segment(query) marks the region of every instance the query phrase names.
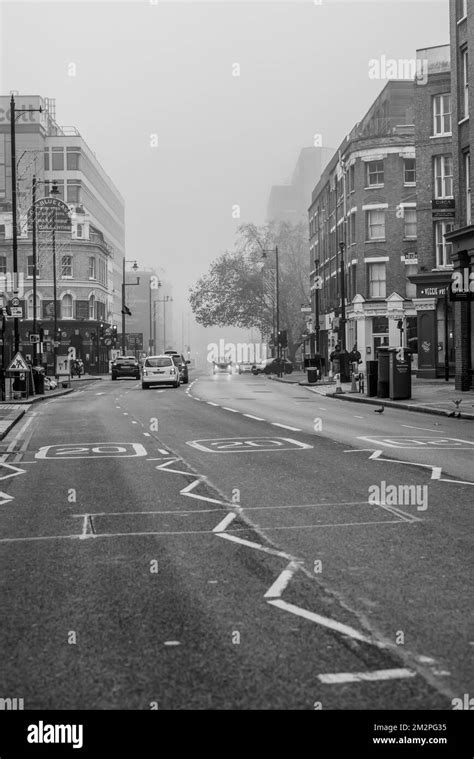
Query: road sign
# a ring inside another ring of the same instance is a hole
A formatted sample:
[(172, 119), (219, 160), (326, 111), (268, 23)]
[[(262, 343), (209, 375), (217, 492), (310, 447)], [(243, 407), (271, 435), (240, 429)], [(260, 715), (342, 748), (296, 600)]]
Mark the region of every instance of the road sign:
[(108, 346), (112, 345), (112, 339), (109, 337), (108, 337), (104, 339), (104, 343), (107, 347)]
[(20, 305), (20, 300), (16, 297), (15, 297), (11, 299), (10, 304), (12, 306), (16, 307)]
[(24, 372), (29, 370), (29, 368), (21, 353), (17, 352), (7, 368), (7, 371), (17, 371)]
[(310, 306), (301, 306), (300, 311), (303, 313), (311, 313), (312, 311), (312, 307)]
[(11, 316), (15, 318), (22, 318), (23, 316), (23, 308), (21, 307), (16, 307), (12, 306), (11, 309)]

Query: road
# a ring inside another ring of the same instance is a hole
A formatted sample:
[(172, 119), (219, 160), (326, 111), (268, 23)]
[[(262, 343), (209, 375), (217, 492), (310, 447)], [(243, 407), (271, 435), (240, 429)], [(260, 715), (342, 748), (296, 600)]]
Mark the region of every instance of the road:
[[(270, 381), (263, 376), (196, 375), (190, 386), (142, 391), (136, 380), (96, 382), (73, 394), (34, 405), (1, 445), (0, 543), (2, 618), (0, 679), (3, 697), (24, 698), (25, 709), (451, 709), (451, 700), (472, 691), (472, 466), (473, 426), (468, 422), (388, 409), (380, 416), (370, 407), (332, 401), (303, 388)], [(392, 498), (383, 498), (392, 484)]]

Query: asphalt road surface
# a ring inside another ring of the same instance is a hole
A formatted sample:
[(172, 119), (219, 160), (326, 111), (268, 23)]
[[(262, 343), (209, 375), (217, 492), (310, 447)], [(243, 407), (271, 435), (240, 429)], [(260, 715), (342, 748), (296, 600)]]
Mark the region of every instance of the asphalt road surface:
[(25, 709), (452, 709), (451, 700), (473, 691), (472, 559), (473, 423), (389, 409), (375, 415), (373, 407), (332, 401), (303, 388), (249, 375), (201, 375), (188, 386), (143, 391), (135, 380), (100, 381), (70, 395), (33, 406), (0, 446), (0, 589), (2, 606), (0, 696), (24, 699)]

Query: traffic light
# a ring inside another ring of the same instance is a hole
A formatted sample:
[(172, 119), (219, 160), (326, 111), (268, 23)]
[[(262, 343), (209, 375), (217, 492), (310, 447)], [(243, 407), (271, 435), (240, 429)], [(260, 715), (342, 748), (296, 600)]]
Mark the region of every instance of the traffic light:
[(113, 347), (115, 347), (117, 343), (118, 337), (117, 325), (113, 325), (112, 328), (112, 336), (111, 334), (112, 339), (112, 343)]
[(288, 344), (287, 337), (287, 330), (280, 330), (278, 333), (278, 343), (282, 348), (286, 348)]
[(105, 336), (105, 325), (101, 322), (99, 326), (99, 340), (102, 344), (103, 343)]
[(97, 338), (97, 335), (95, 331), (91, 331), (90, 336), (91, 342), (95, 342)]

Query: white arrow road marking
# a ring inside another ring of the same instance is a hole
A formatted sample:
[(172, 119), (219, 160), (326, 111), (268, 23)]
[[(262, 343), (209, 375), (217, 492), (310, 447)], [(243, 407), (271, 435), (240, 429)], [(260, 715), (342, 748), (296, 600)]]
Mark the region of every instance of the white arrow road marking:
[(382, 458), (383, 450), (378, 450), (373, 452), (369, 459), (392, 463), (405, 464), (412, 466), (417, 466), (430, 469), (432, 470), (431, 475), (431, 479), (449, 483), (458, 484), (474, 485), (474, 482), (470, 481), (463, 481), (441, 477), (442, 471), (442, 467), (421, 463), (411, 462), (395, 459)]
[(367, 681), (377, 681), (416, 677), (417, 673), (415, 671), (404, 668), (395, 669), (377, 670), (370, 672), (347, 673), (327, 674), (318, 675), (318, 679), (325, 684), (334, 684), (349, 683)]
[(0, 492), (0, 506), (10, 502), (10, 501), (14, 500), (14, 497), (8, 494), (1, 491)]
[(4, 462), (0, 462), (0, 467), (3, 467), (13, 471), (11, 472), (13, 473), (6, 474), (2, 476), (0, 476), (0, 480), (4, 480), (11, 477), (17, 476), (21, 474), (26, 473), (26, 470), (20, 468)]

